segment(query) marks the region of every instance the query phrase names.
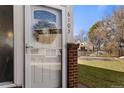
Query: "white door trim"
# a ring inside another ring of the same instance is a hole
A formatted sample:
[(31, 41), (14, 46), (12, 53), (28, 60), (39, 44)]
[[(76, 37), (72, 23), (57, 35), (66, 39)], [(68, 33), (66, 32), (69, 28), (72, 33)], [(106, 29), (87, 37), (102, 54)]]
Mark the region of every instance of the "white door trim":
[(13, 8), (13, 16), (14, 22), (13, 20), (14, 26), (14, 84), (17, 86), (22, 86), (23, 88), (24, 84), (24, 77), (23, 79), (24, 73), (24, 21), (23, 17), (24, 19), (23, 11), (23, 7), (25, 6), (14, 5)]
[[(26, 41), (31, 39), (27, 39), (26, 38), (30, 38), (29, 37), (30, 35), (28, 31), (31, 31), (31, 25), (30, 27), (31, 21), (31, 16), (28, 15), (31, 15), (31, 8), (28, 4), (28, 6), (25, 6), (25, 42), (25, 43), (30, 41)], [(31, 88), (31, 78), (28, 78), (29, 74), (30, 76), (31, 70), (31, 69), (28, 65), (29, 63), (27, 62), (31, 62), (27, 59), (31, 59), (26, 57), (25, 58), (25, 87), (29, 87), (30, 86)], [(25, 46), (26, 48), (26, 43)], [(27, 36), (28, 34), (29, 36)], [(25, 56), (26, 56), (26, 55), (25, 54)], [(29, 70), (26, 70), (27, 69)]]
[[(65, 21), (66, 21), (65, 7), (63, 6), (49, 6), (51, 5), (47, 6), (46, 4), (46, 7), (48, 7), (61, 10), (62, 12), (62, 38), (63, 36), (62, 41), (62, 51), (63, 49), (62, 54), (62, 87), (67, 87), (67, 54), (66, 56), (67, 52), (66, 50), (67, 48), (66, 47), (67, 43), (66, 34), (67, 34)], [(31, 25), (30, 27), (31, 21), (31, 16), (28, 15), (31, 15), (31, 7), (32, 6), (28, 5), (26, 7), (25, 5), (25, 40), (29, 40), (30, 39), (26, 39), (28, 34), (29, 35), (31, 35), (27, 32), (31, 30)], [(26, 61), (25, 65), (25, 69), (29, 69), (27, 70), (25, 70), (25, 87), (27, 87), (31, 86), (31, 80), (28, 78), (26, 78), (30, 75), (28, 74), (31, 73), (31, 68), (27, 65), (29, 65), (28, 62), (31, 62), (27, 59), (25, 59), (25, 63)], [(28, 42), (30, 41), (26, 41), (24, 42)]]

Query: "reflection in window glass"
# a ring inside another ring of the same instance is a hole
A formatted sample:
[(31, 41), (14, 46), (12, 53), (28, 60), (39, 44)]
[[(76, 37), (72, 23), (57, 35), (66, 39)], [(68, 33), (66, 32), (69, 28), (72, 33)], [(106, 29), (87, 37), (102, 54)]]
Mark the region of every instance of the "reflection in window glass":
[(13, 34), (13, 6), (2, 6), (1, 4), (0, 9), (0, 83), (3, 82), (8, 82), (13, 81), (13, 62), (14, 48), (13, 43), (14, 43), (13, 39), (14, 41), (13, 37), (14, 39)]
[(56, 15), (53, 14), (47, 11), (40, 10), (36, 10), (35, 12), (34, 10), (34, 19), (39, 19), (52, 22), (56, 22)]

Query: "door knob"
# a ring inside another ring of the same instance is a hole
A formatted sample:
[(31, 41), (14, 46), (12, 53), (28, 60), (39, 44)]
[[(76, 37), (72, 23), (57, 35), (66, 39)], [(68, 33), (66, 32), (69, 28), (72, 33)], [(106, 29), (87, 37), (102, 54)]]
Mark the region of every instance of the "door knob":
[(27, 46), (24, 48), (33, 48), (33, 46)]
[(34, 46), (30, 46), (26, 45), (25, 48), (25, 52), (28, 53), (29, 49), (32, 49), (33, 47)]

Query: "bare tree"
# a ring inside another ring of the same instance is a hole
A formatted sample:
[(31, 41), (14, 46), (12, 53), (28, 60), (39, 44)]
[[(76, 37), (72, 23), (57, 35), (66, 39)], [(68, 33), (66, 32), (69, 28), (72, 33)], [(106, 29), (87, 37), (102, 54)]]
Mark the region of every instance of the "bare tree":
[(97, 49), (97, 51), (102, 49), (106, 50), (109, 54), (112, 54), (112, 52), (118, 51), (120, 57), (120, 44), (121, 40), (124, 40), (124, 7), (119, 8), (118, 10), (114, 11), (113, 15), (111, 16), (106, 16), (106, 18), (102, 19), (104, 20), (99, 21), (93, 25), (90, 29), (89, 33), (87, 34), (89, 34), (89, 38), (90, 40)]
[(116, 30), (115, 39), (118, 43), (118, 48), (117, 46), (118, 50), (119, 56), (121, 56), (120, 51), (121, 51), (120, 46), (121, 39), (122, 41), (124, 38), (124, 7), (122, 7), (120, 8), (116, 11), (114, 13), (112, 17), (113, 20), (116, 27)]
[(85, 32), (82, 30), (80, 30), (78, 37), (79, 35), (79, 39), (81, 43), (85, 41), (84, 40)]
[(104, 21), (100, 21), (95, 24), (90, 28), (89, 37), (90, 40), (93, 44), (95, 49), (97, 49), (97, 54), (99, 50), (103, 49), (103, 48), (105, 44), (106, 38), (105, 39), (106, 35), (106, 32), (107, 34), (106, 29), (104, 26)]

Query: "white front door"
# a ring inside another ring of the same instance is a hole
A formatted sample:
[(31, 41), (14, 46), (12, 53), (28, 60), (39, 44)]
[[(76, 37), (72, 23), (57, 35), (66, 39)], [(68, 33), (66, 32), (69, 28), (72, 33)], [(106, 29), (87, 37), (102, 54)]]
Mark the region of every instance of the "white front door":
[(44, 6), (40, 6), (36, 5), (38, 6), (26, 6), (25, 9), (25, 50), (25, 72), (26, 70), (25, 77), (25, 87), (62, 87), (62, 69), (63, 49), (62, 45), (63, 45), (62, 33), (63, 29), (62, 22), (62, 10), (52, 8)]

